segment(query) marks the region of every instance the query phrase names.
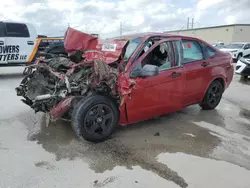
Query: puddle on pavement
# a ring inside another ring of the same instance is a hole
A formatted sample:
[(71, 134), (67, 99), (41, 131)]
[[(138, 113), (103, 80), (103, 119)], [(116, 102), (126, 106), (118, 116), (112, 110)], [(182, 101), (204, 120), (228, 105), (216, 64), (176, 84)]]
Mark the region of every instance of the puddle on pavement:
[[(174, 171), (156, 160), (158, 155), (165, 152), (172, 153), (181, 152), (207, 158), (212, 158), (211, 153), (221, 144), (222, 139), (216, 135), (210, 134), (208, 129), (197, 125), (193, 122), (206, 122), (224, 129), (227, 127), (226, 120), (231, 117), (226, 117), (220, 112), (224, 109), (219, 107), (219, 110), (203, 111), (196, 105), (184, 109), (180, 112), (170, 114), (143, 122), (136, 124), (118, 128), (116, 133), (113, 138), (104, 142), (96, 144), (87, 142), (77, 138), (72, 130), (69, 122), (61, 121), (53, 123), (46, 127), (45, 116), (40, 114), (35, 115), (30, 112), (20, 116), (21, 121), (26, 124), (29, 131), (28, 140), (37, 141), (47, 151), (55, 154), (57, 160), (65, 158), (73, 160), (76, 158), (81, 158), (89, 163), (90, 168), (97, 173), (102, 173), (107, 170), (111, 170), (118, 166), (126, 166), (129, 170), (138, 165), (144, 169), (154, 172), (164, 179), (172, 181), (182, 187), (187, 187), (185, 180)], [(239, 164), (230, 157), (221, 159), (235, 164)], [(216, 156), (213, 158), (217, 159), (220, 157)]]

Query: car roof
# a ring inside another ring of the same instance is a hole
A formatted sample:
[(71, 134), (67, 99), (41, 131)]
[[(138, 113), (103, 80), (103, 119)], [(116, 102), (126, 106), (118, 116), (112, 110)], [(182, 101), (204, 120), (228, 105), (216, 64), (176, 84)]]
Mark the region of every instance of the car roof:
[(125, 35), (120, 36), (111, 38), (108, 39), (115, 40), (127, 40), (135, 38), (139, 38), (142, 37), (140, 38), (156, 37), (183, 37), (193, 39), (198, 39), (194, 37), (184, 36), (186, 35), (170, 34), (166, 33), (154, 32), (149, 32), (145, 33), (140, 33)]

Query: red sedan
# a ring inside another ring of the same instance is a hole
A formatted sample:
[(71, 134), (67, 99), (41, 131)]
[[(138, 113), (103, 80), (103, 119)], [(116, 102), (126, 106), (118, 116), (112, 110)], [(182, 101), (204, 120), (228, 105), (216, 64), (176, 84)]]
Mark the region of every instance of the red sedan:
[[(232, 81), (233, 75), (233, 69), (232, 58), (229, 53), (220, 51), (204, 41), (196, 38), (160, 33), (140, 34), (120, 37), (107, 40), (100, 40), (74, 30), (69, 30), (65, 37), (65, 49), (70, 53), (77, 49), (82, 49), (83, 53), (85, 49), (95, 50), (101, 52), (103, 56), (101, 61), (95, 61), (101, 58), (97, 55), (85, 54), (85, 60), (76, 65), (71, 66), (68, 72), (64, 74), (52, 74), (66, 83), (64, 95), (62, 100), (61, 91), (58, 95), (61, 100), (55, 100), (55, 95), (56, 91), (50, 91), (53, 93), (53, 101), (57, 101), (53, 106), (51, 98), (48, 94), (38, 96), (33, 100), (19, 88), (19, 95), (23, 95), (26, 99), (25, 103), (31, 106), (37, 111), (49, 110), (53, 117), (58, 117), (67, 111), (72, 121), (72, 126), (77, 135), (89, 141), (99, 142), (108, 139), (118, 125), (126, 125), (145, 120), (161, 115), (180, 110), (188, 105), (199, 104), (203, 110), (210, 110), (216, 108), (220, 101), (224, 92)], [(83, 79), (78, 83), (82, 86), (77, 87), (77, 79), (74, 80), (74, 89), (69, 87), (72, 85), (70, 77), (78, 67), (82, 67), (86, 65), (94, 67), (95, 72), (95, 76), (89, 76), (89, 80), (84, 84), (89, 86), (74, 93), (75, 88), (82, 88)], [(40, 101), (45, 99), (51, 103), (46, 103)], [(54, 68), (49, 68), (50, 72)]]

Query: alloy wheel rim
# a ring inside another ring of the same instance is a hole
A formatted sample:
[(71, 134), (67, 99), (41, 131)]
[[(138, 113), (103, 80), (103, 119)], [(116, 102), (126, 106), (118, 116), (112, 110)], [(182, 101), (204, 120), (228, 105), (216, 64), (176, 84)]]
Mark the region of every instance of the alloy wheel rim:
[(218, 86), (216, 85), (212, 87), (209, 93), (208, 98), (208, 102), (212, 105), (216, 105), (219, 101), (221, 97), (221, 88)]
[(84, 119), (84, 125), (87, 132), (92, 135), (102, 135), (109, 131), (110, 128), (113, 123), (114, 119), (114, 115), (113, 112), (110, 107), (104, 104), (97, 104), (89, 109)]

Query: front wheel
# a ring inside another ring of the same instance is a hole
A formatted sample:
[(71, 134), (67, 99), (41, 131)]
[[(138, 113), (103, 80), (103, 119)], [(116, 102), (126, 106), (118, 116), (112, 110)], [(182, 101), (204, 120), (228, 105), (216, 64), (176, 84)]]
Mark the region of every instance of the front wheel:
[(111, 136), (115, 129), (118, 123), (119, 119), (119, 113), (117, 105), (109, 98), (105, 96), (99, 95), (93, 95), (78, 102), (78, 103), (74, 109), (72, 115), (72, 127), (75, 132), (79, 137), (83, 137), (85, 140), (93, 142), (99, 142), (103, 141), (107, 139)]
[(202, 102), (202, 103), (198, 104), (200, 105), (202, 109), (206, 110), (210, 110), (215, 109), (218, 105), (222, 97), (223, 91), (224, 90), (222, 85), (219, 81), (215, 81), (213, 82), (212, 82), (208, 89)]

